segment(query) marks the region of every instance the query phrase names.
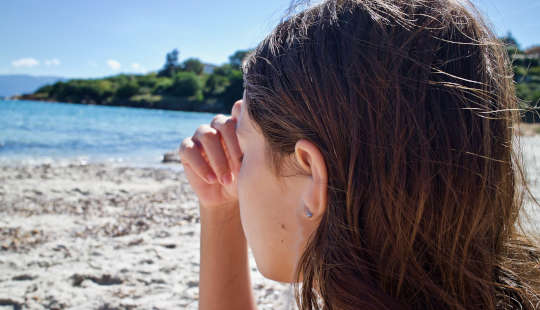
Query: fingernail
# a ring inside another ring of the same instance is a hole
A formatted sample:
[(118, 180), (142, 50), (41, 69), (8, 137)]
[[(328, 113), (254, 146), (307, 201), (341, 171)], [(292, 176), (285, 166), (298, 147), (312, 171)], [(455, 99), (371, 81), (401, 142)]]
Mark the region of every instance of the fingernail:
[(211, 184), (215, 183), (217, 180), (216, 176), (214, 175), (216, 174), (210, 173), (207, 176), (207, 182)]
[(221, 183), (224, 185), (229, 185), (232, 181), (232, 175), (229, 171), (228, 173), (224, 174), (221, 179)]

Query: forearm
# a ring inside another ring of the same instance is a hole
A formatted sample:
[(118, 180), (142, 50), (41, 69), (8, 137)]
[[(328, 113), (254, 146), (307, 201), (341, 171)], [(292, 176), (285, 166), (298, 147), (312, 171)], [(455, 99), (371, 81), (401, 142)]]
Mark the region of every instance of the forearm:
[(200, 270), (199, 295), (199, 309), (203, 310), (216, 309), (256, 309), (251, 287), (247, 249), (247, 245), (241, 225), (238, 205), (228, 205), (217, 208), (200, 207), (201, 219)]

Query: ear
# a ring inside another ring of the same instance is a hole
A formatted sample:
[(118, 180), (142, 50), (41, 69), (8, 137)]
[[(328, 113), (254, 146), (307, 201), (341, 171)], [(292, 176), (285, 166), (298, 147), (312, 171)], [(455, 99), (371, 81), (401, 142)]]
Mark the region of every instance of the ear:
[[(326, 211), (327, 205), (327, 193), (328, 181), (326, 164), (323, 156), (318, 147), (308, 140), (302, 139), (297, 141), (295, 147), (295, 157), (297, 162), (305, 174), (307, 178), (302, 190), (302, 201), (304, 206), (308, 208), (312, 215), (310, 219), (319, 220)], [(303, 209), (301, 213), (306, 213)]]

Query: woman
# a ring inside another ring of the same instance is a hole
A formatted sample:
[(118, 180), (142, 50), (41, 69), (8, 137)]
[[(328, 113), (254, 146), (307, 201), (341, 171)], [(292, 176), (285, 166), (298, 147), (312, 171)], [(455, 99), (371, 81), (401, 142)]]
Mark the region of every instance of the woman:
[(300, 309), (535, 309), (540, 307), (538, 248), (516, 228), (525, 186), (520, 162), (513, 151), (514, 125), (518, 120), (511, 68), (503, 47), (484, 23), (472, 5), (451, 0), (328, 0), (283, 20), (243, 63), (245, 90), (243, 100), (235, 103), (231, 117), (218, 114), (210, 125), (204, 125), (181, 144), (180, 153), (189, 182), (200, 200), (201, 228), (200, 309), (255, 309), (250, 286), (247, 251), (248, 243), (261, 273), (272, 280), (296, 283), (296, 299)]

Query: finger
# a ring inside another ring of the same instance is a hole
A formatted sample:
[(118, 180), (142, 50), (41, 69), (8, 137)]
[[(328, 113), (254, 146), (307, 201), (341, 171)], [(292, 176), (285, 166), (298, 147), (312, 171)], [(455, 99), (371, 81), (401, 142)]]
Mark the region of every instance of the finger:
[(230, 162), (230, 166), (235, 174), (240, 170), (241, 162), (240, 160), (242, 155), (238, 140), (236, 133), (236, 120), (230, 117), (226, 117), (225, 115), (220, 114), (215, 116), (211, 123), (211, 127), (216, 129), (219, 133), (224, 142), (225, 146), (225, 150), (227, 157)]
[[(193, 170), (190, 165), (184, 165), (184, 172), (192, 188), (198, 196), (199, 191), (204, 191), (208, 186), (212, 186), (212, 184), (210, 184), (204, 179), (200, 178), (198, 174)], [(214, 184), (217, 184), (217, 178)]]
[(199, 142), (203, 149), (212, 169), (217, 176), (221, 184), (226, 185), (232, 182), (232, 177), (226, 155), (224, 151), (219, 132), (208, 125), (202, 125), (197, 130), (193, 138), (196, 143)]
[(190, 138), (186, 138), (182, 143), (179, 150), (179, 153), (181, 161), (184, 166), (188, 166), (202, 179), (207, 183), (212, 184), (216, 182), (217, 178), (215, 174), (209, 164), (205, 159), (201, 153), (201, 151), (194, 141)]

